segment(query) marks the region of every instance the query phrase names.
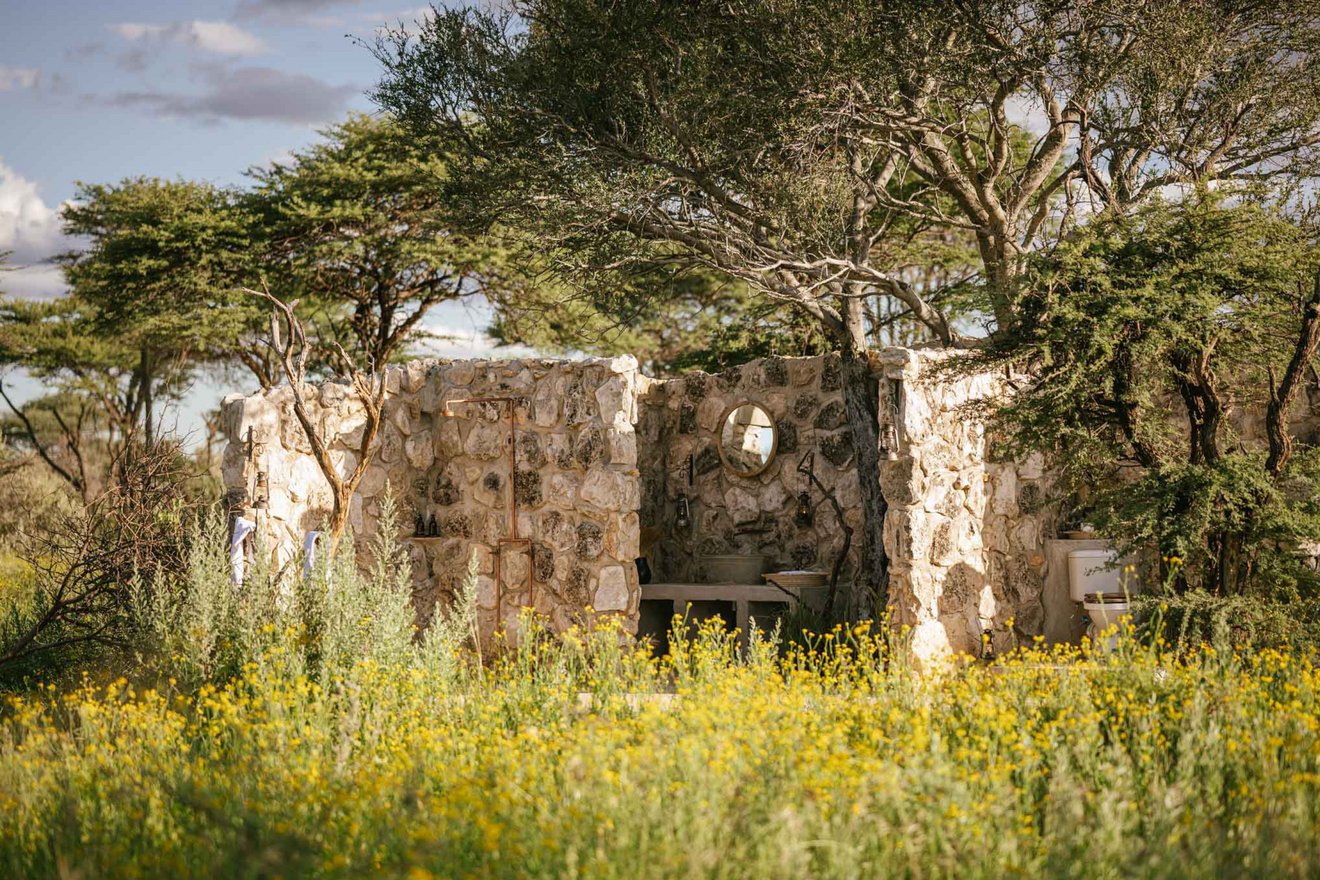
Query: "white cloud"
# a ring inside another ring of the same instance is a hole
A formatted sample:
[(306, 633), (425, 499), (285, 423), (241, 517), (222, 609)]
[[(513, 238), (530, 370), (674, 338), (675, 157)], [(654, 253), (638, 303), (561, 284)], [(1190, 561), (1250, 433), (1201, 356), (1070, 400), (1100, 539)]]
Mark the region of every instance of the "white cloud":
[(193, 20), (185, 22), (159, 23), (138, 23), (128, 22), (109, 25), (110, 30), (122, 38), (132, 41), (159, 44), (173, 44), (186, 46), (217, 55), (248, 56), (263, 54), (269, 51), (268, 45), (256, 35), (226, 22)]
[(22, 266), (11, 270), (0, 271), (0, 292), (20, 299), (39, 300), (48, 300), (57, 298), (68, 290), (61, 268), (47, 264)]
[(353, 95), (362, 91), (359, 87), (348, 85), (335, 86), (306, 75), (289, 73), (266, 67), (249, 67), (234, 69), (216, 67), (205, 71), (206, 90), (199, 94), (155, 90), (118, 93), (107, 100), (117, 106), (142, 108), (161, 116), (195, 119), (204, 123), (216, 123), (226, 119), (275, 121), (298, 125), (324, 123), (341, 115)]
[(0, 92), (21, 89), (34, 89), (40, 84), (41, 72), (36, 68), (19, 68), (0, 65)]
[(290, 25), (333, 26), (343, 22), (338, 16), (326, 15), (327, 11), (339, 7), (356, 4), (360, 0), (242, 0), (235, 9), (238, 18), (259, 18), (275, 24)]
[(39, 194), (37, 185), (18, 174), (0, 160), (0, 251), (13, 251), (12, 262), (16, 264), (34, 263), (44, 260), (65, 246), (57, 207), (49, 207)]

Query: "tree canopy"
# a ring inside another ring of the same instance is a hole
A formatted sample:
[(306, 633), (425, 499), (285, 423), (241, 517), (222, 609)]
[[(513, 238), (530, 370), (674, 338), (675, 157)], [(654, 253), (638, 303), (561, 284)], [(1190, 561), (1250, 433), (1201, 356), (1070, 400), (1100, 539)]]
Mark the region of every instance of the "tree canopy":
[(248, 172), (257, 185), (244, 200), (259, 253), (258, 267), (267, 277), (274, 293), (283, 298), (306, 297), (321, 305), (326, 319), (317, 326), (365, 363), (380, 366), (390, 362), (425, 334), (424, 317), (439, 303), (481, 293), (502, 252), (490, 239), (460, 234), (451, 228), (443, 187), (445, 163), (388, 119), (356, 115), (323, 131), (320, 141), (283, 162)]
[[(1320, 337), (1320, 251), (1314, 231), (1258, 205), (1205, 194), (1182, 203), (1152, 205), (1092, 222), (1046, 255), (1033, 258), (1027, 288), (1018, 306), (1024, 318), (1015, 334), (1002, 337), (970, 367), (1026, 362), (1033, 367), (1031, 380), (998, 412), (1011, 447), (1049, 450), (1067, 485), (1080, 493), (1080, 513), (1127, 547), (1158, 547), (1168, 576), (1180, 587), (1197, 586), (1232, 594), (1255, 584), (1262, 567), (1291, 567), (1291, 576), (1314, 581), (1284, 551), (1320, 535), (1320, 466), (1314, 429), (1293, 418), (1313, 378), (1313, 360)], [(1295, 451), (1294, 433), (1305, 442)]]
[(136, 362), (128, 379), (137, 403), (135, 413), (149, 445), (156, 428), (156, 398), (177, 393), (197, 366), (215, 359), (217, 351), (231, 351), (256, 313), (233, 289), (250, 257), (247, 227), (231, 193), (202, 183), (131, 177), (115, 185), (83, 184), (63, 212), (65, 234), (86, 239), (87, 247), (58, 257), (70, 288), (68, 313), (91, 322), (100, 341), (134, 353)]
[(975, 241), (983, 290), (981, 308), (996, 329), (1011, 325), (1012, 283), (1042, 235), (1065, 225), (1080, 203), (1122, 212), (1167, 185), (1284, 173), (1305, 175), (1320, 140), (1320, 80), (1316, 68), (1320, 24), (1315, 3), (1026, 3), (890, 2), (861, 5), (830, 0), (750, 0), (672, 4), (586, 0), (525, 0), (498, 12), (477, 8), (445, 12), (380, 38), (375, 48), (387, 71), (374, 96), (420, 136), (434, 138), (451, 159), (453, 192), (478, 217), (526, 227), (566, 254), (566, 270), (617, 287), (620, 273), (656, 257), (656, 246), (745, 281), (760, 293), (807, 310), (847, 344), (861, 345), (866, 331), (860, 299), (873, 290), (896, 298), (945, 342), (961, 341), (950, 316), (894, 271), (893, 244), (931, 227), (965, 228)]
[[(700, 0), (679, 4), (632, 0), (515, 0), (509, 4), (437, 10), (421, 22), (379, 35), (373, 47), (386, 72), (373, 97), (448, 163), (447, 190), (471, 230), (513, 226), (543, 245), (561, 276), (582, 289), (619, 290), (658, 263), (702, 268), (740, 281), (761, 300), (808, 314), (843, 355), (843, 387), (865, 511), (862, 571), (879, 606), (885, 601), (884, 500), (880, 489), (875, 401), (865, 363), (876, 319), (908, 314), (945, 345), (976, 346), (1018, 328), (1019, 285), (1034, 250), (1074, 228), (1080, 214), (1127, 213), (1165, 186), (1306, 174), (1320, 145), (1320, 0), (1275, 5), (1235, 0), (1170, 4), (1161, 0), (985, 2), (902, 0), (860, 4), (838, 0)], [(952, 232), (974, 245), (973, 276), (941, 270), (925, 275), (935, 286), (911, 283), (910, 245)], [(877, 297), (898, 307), (874, 308)]]

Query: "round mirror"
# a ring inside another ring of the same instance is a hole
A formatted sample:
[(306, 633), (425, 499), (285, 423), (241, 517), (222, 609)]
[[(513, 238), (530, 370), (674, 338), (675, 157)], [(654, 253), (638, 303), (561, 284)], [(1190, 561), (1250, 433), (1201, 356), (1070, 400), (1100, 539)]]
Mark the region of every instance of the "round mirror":
[(775, 455), (777, 444), (777, 432), (773, 420), (767, 411), (757, 404), (745, 402), (734, 406), (727, 411), (721, 423), (719, 441), (719, 452), (726, 468), (735, 475), (749, 477), (759, 474), (767, 468)]

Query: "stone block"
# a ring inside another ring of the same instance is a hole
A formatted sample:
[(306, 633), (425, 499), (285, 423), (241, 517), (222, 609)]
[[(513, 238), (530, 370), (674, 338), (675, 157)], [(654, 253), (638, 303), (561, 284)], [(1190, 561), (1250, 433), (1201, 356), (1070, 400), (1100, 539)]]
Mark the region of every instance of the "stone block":
[(579, 492), (581, 500), (604, 510), (617, 511), (636, 508), (636, 504), (629, 505), (630, 494), (628, 490), (628, 480), (621, 475), (597, 469), (590, 472), (582, 482)]
[(600, 556), (604, 546), (604, 530), (602, 526), (592, 521), (583, 521), (577, 525), (575, 551), (578, 557), (583, 560), (593, 560)]
[(498, 595), (498, 587), (493, 577), (482, 575), (477, 577), (475, 601), (478, 608), (491, 609), (496, 607)]
[(542, 435), (523, 430), (519, 432), (517, 440), (518, 445), (517, 456), (520, 464), (533, 469), (539, 469), (545, 466), (548, 460), (543, 441)]
[(582, 378), (578, 377), (569, 383), (564, 395), (564, 417), (568, 424), (572, 425), (583, 424), (593, 420), (597, 415), (595, 404), (594, 393), (588, 390)]
[(717, 397), (711, 397), (702, 401), (697, 408), (696, 417), (697, 426), (703, 431), (716, 432), (720, 427), (720, 418), (728, 407), (725, 401)]
[(630, 597), (626, 572), (622, 566), (614, 565), (601, 568), (598, 578), (598, 585), (595, 591), (592, 606), (597, 611), (627, 611), (630, 603)]
[(614, 375), (595, 389), (595, 397), (601, 421), (607, 424), (619, 422), (626, 424), (630, 423), (629, 415), (631, 408), (629, 399), (631, 388), (623, 375)]
[(526, 509), (539, 507), (544, 500), (542, 477), (539, 473), (533, 470), (519, 470), (515, 473), (514, 486), (514, 496), (519, 507)]
[(578, 540), (578, 533), (569, 517), (560, 511), (554, 510), (546, 514), (541, 518), (539, 534), (553, 549), (562, 553), (574, 548)]
[(401, 459), (403, 451), (403, 437), (393, 425), (387, 423), (382, 426), (376, 442), (376, 456), (378, 460), (386, 464), (393, 464)]
[(571, 506), (572, 499), (576, 497), (580, 481), (573, 475), (560, 473), (555, 473), (548, 478), (549, 492), (549, 497), (557, 504), (567, 505)]
[(822, 456), (833, 465), (842, 468), (853, 458), (852, 433), (846, 429), (820, 438), (819, 446)]
[(379, 494), (384, 487), (387, 479), (387, 472), (383, 467), (374, 464), (367, 467), (357, 489), (358, 494), (364, 497), (371, 497)]
[(604, 436), (599, 428), (593, 425), (581, 432), (578, 436), (574, 446), (574, 458), (578, 465), (584, 468), (590, 468), (602, 459), (606, 446)]
[(435, 453), (435, 444), (431, 437), (424, 433), (419, 433), (409, 437), (405, 442), (404, 447), (405, 457), (411, 467), (417, 470), (424, 471), (429, 468), (434, 461)]
[(1044, 470), (1044, 456), (1038, 452), (1032, 452), (1023, 459), (1017, 466), (1017, 476), (1023, 481), (1038, 480), (1042, 477)]
[(475, 421), (470, 427), (466, 439), (463, 444), (463, 451), (474, 458), (485, 460), (497, 458), (506, 452), (508, 436), (508, 426), (498, 422)]
[[(452, 386), (466, 386), (471, 384), (475, 376), (475, 364), (471, 361), (455, 361), (444, 370), (444, 378), (446, 383)], [(466, 396), (467, 392), (465, 390), (453, 396)]]
[(532, 418), (536, 426), (543, 428), (554, 427), (560, 421), (560, 407), (563, 394), (564, 381), (562, 377), (556, 376), (541, 380), (537, 385), (531, 399)]
[(298, 457), (292, 463), (287, 476), (287, 485), (291, 497), (295, 500), (323, 498), (328, 502), (330, 494), (329, 485), (316, 461), (310, 457)]
[(631, 467), (636, 465), (638, 460), (636, 435), (630, 426), (608, 428), (606, 435), (607, 446), (609, 451), (609, 460), (611, 464)]
[(820, 405), (818, 397), (814, 394), (800, 394), (794, 400), (791, 407), (791, 412), (794, 418), (803, 421), (813, 418)]

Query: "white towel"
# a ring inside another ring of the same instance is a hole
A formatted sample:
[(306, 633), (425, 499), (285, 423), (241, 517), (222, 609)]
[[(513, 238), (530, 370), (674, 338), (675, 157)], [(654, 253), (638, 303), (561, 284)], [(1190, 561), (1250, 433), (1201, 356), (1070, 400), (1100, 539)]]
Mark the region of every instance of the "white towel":
[(245, 557), (243, 545), (245, 540), (256, 528), (256, 522), (240, 517), (235, 517), (230, 546), (230, 558), (232, 574), (232, 580), (235, 586), (242, 585), (245, 575)]
[(303, 540), (303, 550), (304, 558), (303, 573), (304, 577), (309, 576), (313, 571), (317, 558), (317, 552), (318, 542), (322, 534), (320, 531), (313, 530), (306, 533)]

